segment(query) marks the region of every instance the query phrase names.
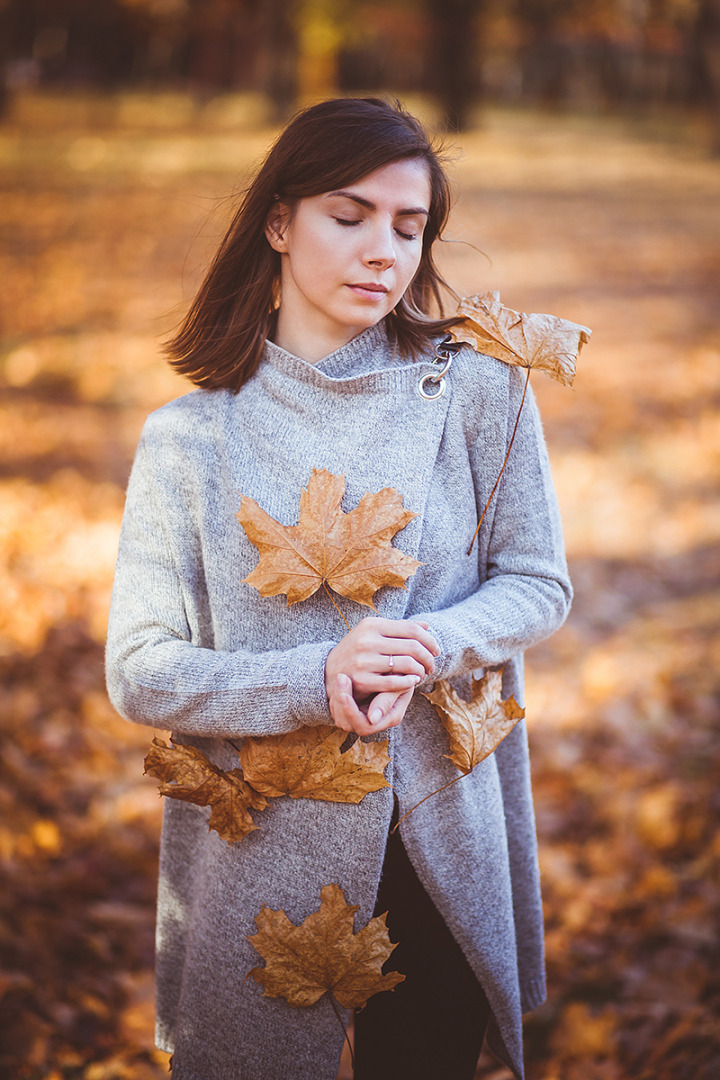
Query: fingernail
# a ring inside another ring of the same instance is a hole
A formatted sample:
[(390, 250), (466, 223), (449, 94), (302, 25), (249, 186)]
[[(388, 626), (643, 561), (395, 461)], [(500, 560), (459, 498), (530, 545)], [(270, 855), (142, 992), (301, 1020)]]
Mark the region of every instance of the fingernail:
[(420, 682), (421, 680), (421, 676), (417, 675), (413, 675), (415, 676), (412, 676), (413, 682), (416, 684)]
[(379, 722), (382, 718), (382, 711), (379, 709), (374, 709), (369, 713), (368, 718), (370, 723), (375, 723)]

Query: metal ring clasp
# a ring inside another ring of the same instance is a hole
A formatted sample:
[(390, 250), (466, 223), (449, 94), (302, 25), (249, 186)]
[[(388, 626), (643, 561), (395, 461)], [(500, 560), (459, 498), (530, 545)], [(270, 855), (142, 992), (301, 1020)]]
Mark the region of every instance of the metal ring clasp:
[[(449, 372), (455, 353), (460, 349), (460, 343), (453, 342), (449, 334), (445, 339), (435, 347), (435, 357), (432, 362), (436, 370), (425, 373), (419, 381), (417, 388), (418, 394), (426, 400), (434, 400), (439, 398), (444, 394), (446, 387), (444, 376)], [(428, 392), (427, 384), (432, 384), (437, 388), (435, 392)]]
[[(444, 378), (439, 379), (431, 373), (425, 373), (420, 380), (417, 389), (420, 396), (427, 400), (433, 400), (441, 397), (445, 393), (446, 385)], [(426, 384), (432, 382), (437, 388), (435, 392), (431, 393), (426, 390)]]

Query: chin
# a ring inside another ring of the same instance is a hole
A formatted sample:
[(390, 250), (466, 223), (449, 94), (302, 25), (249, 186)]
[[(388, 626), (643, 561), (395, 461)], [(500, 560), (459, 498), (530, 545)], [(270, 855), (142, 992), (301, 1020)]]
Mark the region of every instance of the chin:
[(384, 319), (389, 312), (385, 310), (372, 310), (356, 314), (352, 320), (348, 320), (348, 329), (354, 326), (353, 337), (364, 330), (376, 325)]

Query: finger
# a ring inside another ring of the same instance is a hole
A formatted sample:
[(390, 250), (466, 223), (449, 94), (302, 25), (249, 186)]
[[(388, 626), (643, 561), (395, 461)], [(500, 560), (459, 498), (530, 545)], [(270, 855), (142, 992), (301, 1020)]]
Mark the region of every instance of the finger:
[(353, 680), (354, 691), (361, 698), (377, 694), (381, 692), (402, 693), (408, 690), (413, 690), (421, 680), (420, 676), (416, 674), (402, 675), (371, 672), (359, 675)]
[[(388, 671), (378, 667), (378, 657), (407, 656), (421, 666), (416, 670), (423, 676), (434, 673), (434, 657), (439, 654), (439, 648), (433, 637), (419, 625), (399, 620), (374, 619), (366, 618), (348, 634), (339, 648), (343, 653), (335, 658), (341, 670), (348, 661), (353, 664), (353, 670), (343, 669), (355, 680), (358, 671)], [(424, 641), (418, 639), (412, 631), (413, 626), (417, 634), (423, 635)], [(335, 650), (327, 657), (330, 663)], [(408, 662), (408, 667), (414, 666)]]
[(411, 694), (403, 694), (398, 697), (385, 716), (385, 723), (387, 727), (392, 727), (398, 725), (404, 718), (408, 707), (412, 698)]
[(441, 650), (436, 640), (425, 624), (409, 620), (387, 620), (390, 625), (388, 629), (382, 628), (383, 635), (392, 638), (401, 638), (414, 640), (418, 642), (431, 652), (433, 656), (439, 655)]
[(358, 625), (364, 629), (379, 631), (381, 635), (392, 638), (398, 637), (418, 639), (436, 657), (441, 651), (437, 642), (429, 631), (427, 623), (411, 620), (398, 620), (368, 616)]
[(336, 686), (330, 702), (331, 710), (337, 727), (347, 731), (366, 736), (374, 733), (376, 729), (369, 721), (366, 715), (358, 706), (353, 696), (353, 682), (347, 675), (338, 675), (336, 682)]
[(368, 707), (368, 719), (375, 725), (385, 718), (400, 696), (397, 693), (379, 692), (371, 701)]
[(386, 694), (380, 693), (375, 696), (370, 703), (367, 714), (368, 720), (375, 728), (384, 718), (385, 714), (390, 708), (396, 699), (396, 695)]
[(426, 668), (417, 660), (410, 656), (395, 653), (391, 654), (382, 654), (381, 659), (382, 665), (378, 673), (382, 674), (397, 675), (417, 675), (420, 679), (424, 678), (427, 673)]
[(396, 672), (400, 663), (400, 670), (405, 671), (413, 670), (423, 677), (427, 674), (431, 674), (434, 670), (434, 655), (417, 641), (410, 639), (397, 639), (383, 638), (380, 645), (380, 652), (383, 657), (393, 657), (394, 661), (393, 667)]
[(377, 732), (395, 726), (401, 722), (412, 698), (412, 691), (407, 691), (400, 695), (383, 693), (377, 695), (370, 704), (368, 716), (372, 723), (372, 729)]
[(344, 730), (353, 731), (355, 723), (359, 720), (365, 723), (366, 719), (358, 707), (353, 696), (353, 685), (351, 680), (347, 675), (339, 674), (336, 678), (332, 694), (329, 700), (331, 712), (336, 725)]
[(355, 684), (358, 678), (374, 675), (416, 675), (421, 679), (434, 670), (434, 661), (430, 653), (416, 645), (415, 650), (419, 655), (423, 655), (423, 662), (406, 652), (408, 641), (379, 638), (373, 645), (355, 653), (348, 661), (348, 673)]

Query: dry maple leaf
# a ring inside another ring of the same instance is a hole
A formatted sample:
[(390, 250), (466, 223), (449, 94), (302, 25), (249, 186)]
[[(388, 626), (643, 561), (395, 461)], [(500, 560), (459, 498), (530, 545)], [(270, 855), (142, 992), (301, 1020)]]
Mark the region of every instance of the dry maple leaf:
[(382, 771), (389, 762), (388, 740), (366, 743), (359, 739), (343, 754), (340, 749), (348, 734), (340, 729), (324, 727), (312, 728), (304, 727), (286, 734), (245, 739), (239, 752), (244, 778), (259, 793), (273, 797), (288, 795), (294, 798), (311, 798), (324, 801), (359, 803), (367, 793), (389, 786)]
[(286, 593), (290, 605), (308, 598), (323, 585), (348, 598), (374, 609), (373, 595), (382, 586), (405, 587), (405, 581), (422, 564), (392, 546), (391, 538), (417, 515), (403, 508), (401, 495), (391, 487), (374, 494), (367, 492), (353, 511), (345, 513), (340, 506), (345, 490), (345, 477), (314, 468), (310, 479), (300, 498), (299, 524), (287, 527), (277, 522), (250, 497), (241, 495), (241, 507), (236, 515), (251, 542), (259, 549), (260, 559), (256, 567), (244, 580), (266, 597)]
[(525, 714), (512, 696), (504, 701), (500, 699), (502, 676), (501, 670), (486, 673), (480, 680), (472, 679), (472, 696), (469, 702), (459, 697), (449, 682), (441, 680), (436, 683), (433, 692), (424, 695), (436, 708), (449, 737), (451, 752), (447, 756), (463, 774), (467, 774), (480, 762), (489, 756)]
[(572, 385), (576, 362), (583, 345), (588, 342), (591, 332), (590, 328), (547, 314), (526, 314), (517, 312), (502, 305), (497, 292), (487, 292), (481, 295), (462, 299), (458, 308), (458, 314), (464, 317), (463, 322), (450, 331), (456, 342), (467, 342), (478, 351), (492, 356), (509, 364), (542, 370), (564, 385)]
[(182, 745), (168, 745), (160, 739), (154, 738), (149, 752), (145, 759), (145, 772), (162, 781), (159, 791), (161, 795), (212, 808), (208, 825), (230, 844), (242, 841), (246, 835), (257, 828), (249, 813), (250, 809), (263, 810), (268, 804), (266, 799), (251, 788), (243, 779), (239, 769), (226, 772), (218, 768), (197, 747)]
[(483, 521), (503, 475), (516, 435), (527, 392), (531, 368), (542, 370), (566, 386), (573, 383), (576, 362), (582, 347), (588, 341), (592, 331), (588, 328), (551, 315), (520, 313), (501, 305), (498, 292), (487, 292), (481, 295), (462, 299), (458, 307), (458, 314), (464, 317), (462, 323), (450, 330), (452, 339), (457, 342), (466, 342), (479, 351), (509, 364), (526, 368), (526, 379), (512, 434), (496, 481), (486, 502), (467, 550), (470, 554)]
[(336, 883), (322, 887), (320, 910), (309, 915), (299, 927), (293, 924), (283, 910), (275, 911), (263, 905), (256, 919), (257, 933), (247, 938), (267, 963), (264, 968), (254, 967), (248, 974), (263, 986), (266, 997), (284, 997), (293, 1008), (311, 1006), (326, 992), (331, 992), (343, 1007), (360, 1008), (376, 993), (392, 989), (406, 978), (398, 972), (382, 973), (381, 968), (396, 946), (389, 941), (385, 914), (371, 919), (365, 928), (354, 934), (353, 924), (358, 905), (347, 905), (341, 888)]

